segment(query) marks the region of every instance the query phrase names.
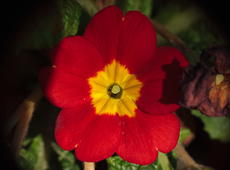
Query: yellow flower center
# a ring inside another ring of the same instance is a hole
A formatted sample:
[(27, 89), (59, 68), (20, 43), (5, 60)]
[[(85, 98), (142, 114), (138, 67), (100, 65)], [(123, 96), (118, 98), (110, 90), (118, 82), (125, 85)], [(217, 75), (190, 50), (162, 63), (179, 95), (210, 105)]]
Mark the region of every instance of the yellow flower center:
[(96, 76), (88, 79), (89, 84), (91, 88), (90, 91), (90, 95), (92, 99), (92, 103), (96, 111), (96, 115), (101, 115), (105, 114), (114, 115), (133, 117), (135, 116), (135, 111), (137, 107), (135, 103), (140, 96), (140, 91), (142, 86), (142, 82), (138, 80), (134, 74), (130, 74), (126, 67), (115, 60), (113, 60), (111, 64), (106, 65), (102, 71), (97, 72)]

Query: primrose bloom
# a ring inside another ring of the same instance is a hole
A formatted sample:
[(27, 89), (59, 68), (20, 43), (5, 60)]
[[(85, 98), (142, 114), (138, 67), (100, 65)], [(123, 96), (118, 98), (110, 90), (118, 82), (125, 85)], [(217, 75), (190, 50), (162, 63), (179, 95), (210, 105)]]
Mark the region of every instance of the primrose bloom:
[(183, 55), (176, 49), (171, 47), (156, 47), (156, 34), (150, 20), (138, 11), (131, 11), (124, 15), (118, 7), (110, 6), (97, 13), (91, 20), (82, 36), (74, 36), (63, 39), (55, 50), (53, 57), (53, 66), (41, 70), (40, 79), (44, 91), (48, 99), (55, 105), (62, 109), (56, 121), (55, 136), (57, 143), (65, 150), (75, 150), (76, 157), (82, 161), (95, 162), (105, 159), (116, 153), (125, 160), (134, 163), (143, 165), (152, 163), (156, 158), (159, 151), (165, 153), (169, 152), (176, 146), (179, 134), (180, 126), (179, 120), (173, 112), (179, 107), (177, 103), (179, 91), (178, 84), (183, 67), (187, 66), (187, 62)]

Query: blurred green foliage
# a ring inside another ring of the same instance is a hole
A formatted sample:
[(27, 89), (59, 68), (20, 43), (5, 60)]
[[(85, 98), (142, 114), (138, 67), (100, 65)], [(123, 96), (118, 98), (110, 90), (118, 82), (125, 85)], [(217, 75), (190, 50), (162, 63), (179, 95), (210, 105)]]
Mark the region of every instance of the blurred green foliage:
[[(63, 150), (53, 142), (47, 144), (42, 136), (42, 135), (38, 135), (33, 138), (29, 138), (24, 141), (23, 146), (23, 147), (20, 152), (19, 159), (19, 163), (20, 165), (23, 170), (53, 170), (51, 169), (60, 170), (80, 170), (80, 166), (76, 163), (76, 159), (73, 153), (68, 151)], [(55, 160), (50, 158), (50, 156), (58, 158), (56, 162), (50, 160)], [(52, 149), (47, 149), (50, 147)]]
[(186, 140), (186, 138), (190, 136), (191, 134), (191, 133), (190, 129), (186, 128), (181, 128), (180, 133), (179, 142), (182, 143)]
[(118, 0), (117, 3), (118, 6), (125, 12), (132, 10), (138, 10), (140, 11), (147, 16), (150, 16), (152, 12), (153, 6), (153, 0), (143, 0), (145, 1), (141, 0)]
[(44, 50), (48, 49), (52, 47), (56, 44), (64, 37), (74, 35), (77, 33), (80, 20), (79, 20), (81, 13), (81, 8), (79, 4), (78, 4), (76, 0), (58, 0), (56, 1), (52, 0), (44, 4), (43, 4), (35, 10), (33, 15), (26, 19), (24, 26), (20, 30), (17, 36), (20, 42), (16, 42), (15, 52), (19, 53), (23, 50)]
[(155, 163), (148, 165), (143, 166), (127, 162), (123, 160), (118, 156), (114, 156), (107, 159), (108, 166), (108, 170), (163, 170), (158, 161), (155, 162)]
[(53, 142), (52, 144), (51, 142), (51, 145), (55, 152), (57, 153), (58, 157), (58, 161), (60, 162), (62, 169), (63, 170), (80, 170), (80, 168), (78, 164), (76, 163), (76, 159), (73, 153), (71, 152), (62, 150), (60, 147)]
[(171, 170), (175, 169), (175, 162), (171, 162), (172, 160), (174, 161), (174, 156), (171, 154), (164, 154), (159, 152), (157, 160), (153, 163), (148, 165), (139, 165), (127, 162), (123, 160), (118, 156), (114, 156), (107, 159), (108, 167), (109, 167), (108, 170)]
[(63, 27), (61, 32), (62, 32), (61, 38), (68, 36), (72, 36), (77, 34), (79, 23), (80, 23), (81, 9), (80, 5), (78, 4), (76, 0), (59, 0), (58, 9), (60, 9), (61, 15), (60, 19), (62, 20)]
[(209, 135), (212, 139), (221, 140), (219, 141), (225, 142), (229, 142), (230, 140), (230, 117), (209, 117), (200, 113), (198, 110), (192, 110), (191, 113), (195, 116), (199, 118), (200, 118), (204, 125), (204, 129)]
[[(203, 50), (212, 46), (223, 44), (225, 41), (220, 33), (219, 29), (211, 19), (196, 5), (192, 3), (189, 5), (186, 3), (180, 3), (170, 2), (158, 9), (165, 12), (158, 12), (153, 18), (164, 25), (168, 30), (177, 35), (185, 42), (188, 48), (192, 50), (193, 54), (185, 53), (190, 63), (194, 64), (199, 61), (199, 57)], [(172, 45), (167, 41), (159, 36), (158, 37), (158, 45)]]
[(43, 139), (41, 135), (38, 135), (32, 139), (28, 139), (24, 142), (24, 146), (21, 150), (20, 153), (19, 162), (23, 170), (47, 170), (48, 168), (48, 163), (46, 157), (46, 153), (45, 145)]

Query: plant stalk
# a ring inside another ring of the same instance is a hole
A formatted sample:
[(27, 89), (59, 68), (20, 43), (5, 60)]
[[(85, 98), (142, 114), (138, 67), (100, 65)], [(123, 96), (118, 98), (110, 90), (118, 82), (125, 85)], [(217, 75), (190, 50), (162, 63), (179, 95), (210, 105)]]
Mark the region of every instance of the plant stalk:
[(41, 89), (38, 87), (37, 86), (25, 100), (21, 103), (12, 116), (8, 121), (6, 125), (5, 130), (4, 132), (6, 137), (8, 137), (12, 134), (13, 134), (11, 142), (11, 149), (12, 155), (16, 158), (17, 158), (21, 145), (27, 133), (32, 116), (38, 103), (39, 102), (43, 95)]
[(83, 162), (84, 166), (84, 170), (95, 170), (95, 163), (93, 162)]

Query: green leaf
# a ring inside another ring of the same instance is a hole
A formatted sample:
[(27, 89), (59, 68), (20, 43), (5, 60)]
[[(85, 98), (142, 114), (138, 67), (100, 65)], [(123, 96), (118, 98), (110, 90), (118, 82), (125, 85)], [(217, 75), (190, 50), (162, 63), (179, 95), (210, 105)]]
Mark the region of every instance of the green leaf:
[(143, 0), (145, 1), (141, 0), (118, 0), (118, 6), (120, 6), (123, 11), (126, 12), (132, 10), (138, 10), (145, 14), (146, 16), (150, 16), (152, 11), (153, 5), (153, 0)]
[(173, 168), (170, 161), (169, 160), (167, 155), (162, 153), (159, 153), (158, 159), (153, 163), (148, 165), (140, 165), (127, 162), (123, 160), (118, 156), (114, 156), (107, 159), (108, 167), (109, 167), (108, 170), (173, 170)]
[(176, 169), (177, 167), (177, 156), (173, 150), (171, 153), (170, 151), (167, 155), (169, 161), (171, 165), (170, 164), (171, 168), (172, 169)]
[(226, 142), (230, 141), (230, 118), (228, 117), (209, 117), (200, 113), (198, 110), (192, 110), (192, 112), (191, 113), (197, 117), (199, 117), (202, 121), (204, 124), (204, 129), (209, 135), (212, 139), (216, 139), (222, 141), (222, 142)]
[(159, 164), (162, 168), (162, 170), (173, 170), (174, 169), (169, 159), (167, 154), (164, 154), (159, 152), (158, 155), (158, 162)]
[(24, 25), (19, 32), (17, 36), (19, 41), (15, 43), (15, 51), (18, 53), (24, 50), (45, 50), (52, 47), (60, 41), (64, 37), (74, 35), (78, 32), (79, 20), (81, 13), (81, 8), (79, 4), (78, 4), (76, 0), (59, 0), (55, 1), (53, 0), (51, 1), (46, 1), (34, 11), (33, 15), (26, 21)]
[[(21, 150), (19, 156), (19, 163), (24, 170), (47, 170), (48, 168), (48, 163), (46, 158), (45, 147), (43, 139), (41, 135), (39, 135), (34, 138), (29, 140), (26, 140), (25, 143), (25, 147), (22, 149)], [(26, 148), (28, 149), (25, 149)]]
[(114, 156), (109, 158), (108, 157), (107, 162), (109, 167), (108, 170), (160, 170), (157, 162), (156, 162), (152, 164), (143, 166), (127, 162), (123, 160), (118, 156)]
[(51, 144), (51, 145), (54, 150), (57, 153), (58, 157), (58, 161), (60, 162), (62, 169), (63, 170), (80, 170), (80, 168), (78, 164), (76, 164), (76, 159), (73, 154), (74, 153), (70, 153), (72, 152), (62, 150), (61, 148), (54, 143)]
[(182, 143), (186, 140), (186, 139), (191, 133), (190, 129), (186, 128), (181, 128), (180, 133), (179, 142)]
[(79, 4), (78, 4), (76, 0), (59, 0), (59, 8), (61, 12), (61, 17), (63, 25), (62, 37), (71, 36), (76, 34), (78, 30), (79, 23), (79, 19), (81, 14), (81, 8)]

